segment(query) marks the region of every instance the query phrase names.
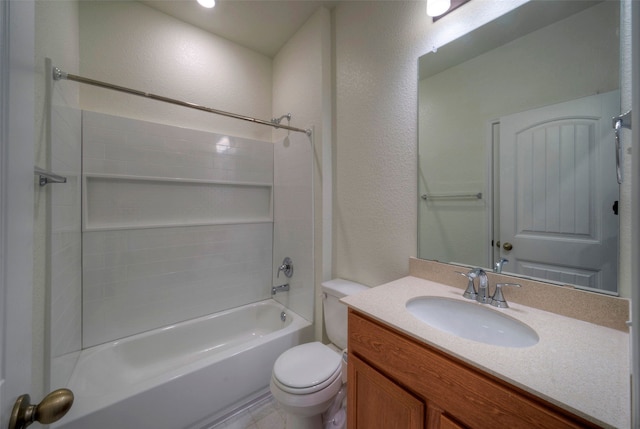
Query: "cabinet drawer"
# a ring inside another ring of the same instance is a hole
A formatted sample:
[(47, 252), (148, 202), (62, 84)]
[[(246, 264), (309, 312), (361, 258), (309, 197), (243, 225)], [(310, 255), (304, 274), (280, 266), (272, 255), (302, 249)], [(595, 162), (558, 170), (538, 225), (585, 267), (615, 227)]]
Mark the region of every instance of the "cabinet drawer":
[(575, 428), (598, 427), (503, 381), (482, 372), (432, 347), (414, 340), (397, 331), (373, 321), (351, 309), (349, 313), (349, 353), (357, 356), (400, 385), (424, 399), (425, 403), (433, 405), (444, 410), (462, 424), (471, 428)]

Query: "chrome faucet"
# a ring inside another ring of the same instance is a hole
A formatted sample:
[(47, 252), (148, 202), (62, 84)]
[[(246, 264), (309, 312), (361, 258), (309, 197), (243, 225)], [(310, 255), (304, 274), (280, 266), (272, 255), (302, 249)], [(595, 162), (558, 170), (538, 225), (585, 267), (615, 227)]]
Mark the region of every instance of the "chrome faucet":
[(502, 273), (503, 265), (508, 262), (509, 262), (508, 259), (504, 258), (500, 258), (494, 265), (493, 273)]
[[(481, 268), (475, 268), (466, 273), (458, 271), (455, 272), (468, 278), (468, 282), (467, 287), (462, 296), (468, 299), (473, 299), (482, 304), (489, 304), (495, 307), (502, 308), (508, 308), (509, 306), (503, 294), (502, 289), (505, 286), (521, 287), (521, 284), (509, 283), (497, 283), (494, 294), (490, 296), (489, 291), (489, 283), (487, 273)], [(474, 282), (476, 277), (479, 279), (479, 283), (477, 291), (476, 291)], [(501, 264), (507, 261), (501, 259), (501, 260), (497, 262)]]
[(271, 296), (276, 295), (277, 292), (284, 291), (288, 291), (290, 290), (290, 286), (288, 283), (281, 285), (272, 287), (271, 290)]
[(285, 257), (282, 263), (279, 267), (277, 273), (277, 277), (279, 278), (280, 271), (281, 272), (283, 272), (287, 278), (291, 278), (293, 274), (293, 264), (291, 258), (287, 257)]
[(488, 278), (485, 271), (481, 268), (477, 268), (472, 271), (479, 280), (478, 290), (477, 292), (476, 301), (483, 304), (491, 303), (492, 298), (489, 296), (488, 283)]

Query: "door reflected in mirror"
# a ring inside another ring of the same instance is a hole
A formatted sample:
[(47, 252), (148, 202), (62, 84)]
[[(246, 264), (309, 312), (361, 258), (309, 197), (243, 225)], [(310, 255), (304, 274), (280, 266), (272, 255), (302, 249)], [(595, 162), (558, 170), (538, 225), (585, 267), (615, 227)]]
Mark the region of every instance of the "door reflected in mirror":
[(617, 2), (530, 2), (469, 34), (419, 59), (419, 176), (418, 257), (473, 266), (492, 267), (501, 257), (509, 260), (503, 267), (503, 272), (573, 285), (606, 293), (617, 294), (618, 250), (618, 217), (613, 208), (618, 199), (612, 117), (620, 113), (619, 72), (619, 6)]

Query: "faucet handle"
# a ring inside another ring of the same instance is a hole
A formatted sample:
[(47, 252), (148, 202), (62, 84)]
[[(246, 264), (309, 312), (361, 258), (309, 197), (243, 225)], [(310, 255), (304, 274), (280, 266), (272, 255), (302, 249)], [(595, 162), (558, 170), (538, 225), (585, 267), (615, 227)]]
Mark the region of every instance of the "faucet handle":
[(278, 269), (276, 278), (279, 278), (280, 271), (284, 272), (284, 273), (287, 278), (291, 278), (293, 274), (293, 264), (291, 258), (287, 257), (285, 257), (282, 263)]
[(471, 271), (467, 273), (456, 271), (456, 273), (466, 277), (468, 280), (467, 288), (463, 294), (463, 297), (474, 300), (476, 299), (477, 295), (474, 284), (474, 280), (476, 276), (475, 272)]
[(490, 304), (493, 306), (500, 308), (508, 308), (509, 306), (503, 295), (502, 290), (502, 286), (508, 286), (521, 287), (521, 285), (516, 283), (496, 283), (496, 289), (493, 296), (492, 296)]

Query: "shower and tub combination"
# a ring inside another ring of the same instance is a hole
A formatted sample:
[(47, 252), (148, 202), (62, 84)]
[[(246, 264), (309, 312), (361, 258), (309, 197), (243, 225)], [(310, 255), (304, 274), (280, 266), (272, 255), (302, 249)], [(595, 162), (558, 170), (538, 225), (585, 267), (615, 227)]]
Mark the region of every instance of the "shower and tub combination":
[[(312, 339), (314, 287), (313, 280), (312, 155), (309, 132), (273, 121), (262, 121), (55, 71), (54, 80), (66, 79), (293, 131), (284, 142), (271, 143), (70, 108), (54, 103), (51, 120), (54, 173), (70, 173), (67, 183), (51, 185), (53, 210), (73, 211), (82, 227), (77, 239), (67, 231), (52, 238), (55, 247), (52, 253), (52, 284), (53, 289), (77, 282), (80, 292), (64, 292), (71, 302), (78, 299), (78, 305), (52, 303), (51, 352), (51, 389), (66, 387), (75, 393), (75, 402), (69, 413), (52, 428), (207, 428), (241, 408), (267, 395), (273, 364), (282, 351)], [(63, 136), (72, 141), (74, 132), (82, 155), (77, 173), (67, 166), (56, 172), (56, 152), (61, 145), (71, 154), (73, 147), (55, 142)], [(64, 91), (63, 82), (53, 82), (53, 100), (60, 100), (55, 91)], [(81, 259), (81, 273), (74, 274), (69, 261)], [(81, 252), (81, 258), (69, 257), (72, 252)], [(295, 275), (293, 262), (286, 255), (295, 255)]]
[(68, 429), (159, 428), (198, 428), (208, 427), (236, 409), (238, 405), (260, 399), (269, 383), (273, 364), (282, 352), (305, 341), (305, 333), (311, 323), (273, 300), (267, 300), (154, 330), (90, 348), (82, 351), (67, 386), (76, 395), (76, 402), (59, 427)]

